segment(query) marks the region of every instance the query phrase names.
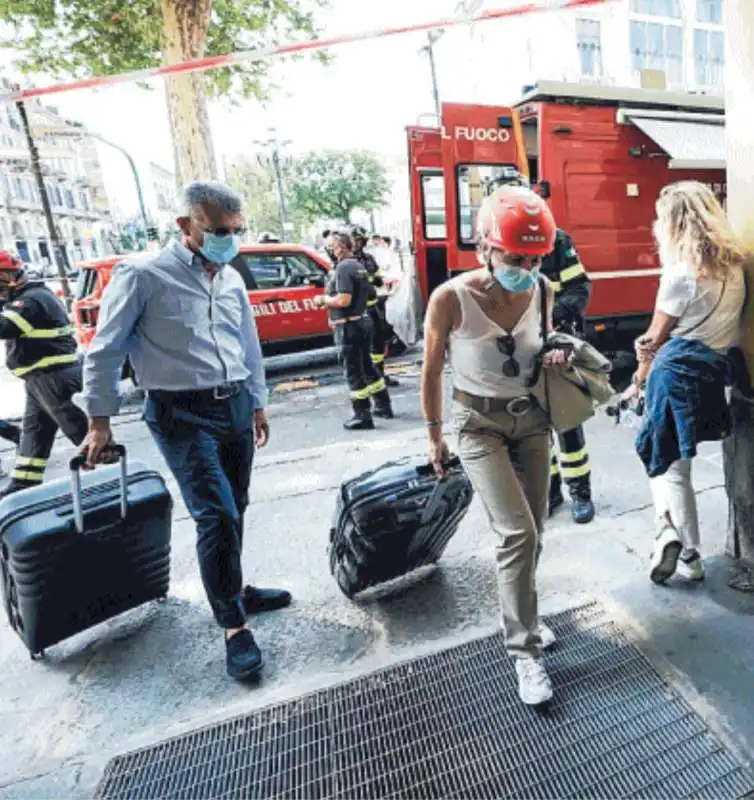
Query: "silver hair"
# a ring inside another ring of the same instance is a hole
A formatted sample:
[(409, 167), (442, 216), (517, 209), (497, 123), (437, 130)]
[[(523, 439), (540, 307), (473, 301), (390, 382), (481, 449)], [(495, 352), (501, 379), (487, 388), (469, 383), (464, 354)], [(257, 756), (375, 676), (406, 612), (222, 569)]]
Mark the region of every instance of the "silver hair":
[(185, 216), (192, 217), (197, 207), (204, 205), (225, 213), (242, 213), (242, 200), (229, 186), (217, 181), (193, 181), (186, 186), (183, 193), (183, 212)]

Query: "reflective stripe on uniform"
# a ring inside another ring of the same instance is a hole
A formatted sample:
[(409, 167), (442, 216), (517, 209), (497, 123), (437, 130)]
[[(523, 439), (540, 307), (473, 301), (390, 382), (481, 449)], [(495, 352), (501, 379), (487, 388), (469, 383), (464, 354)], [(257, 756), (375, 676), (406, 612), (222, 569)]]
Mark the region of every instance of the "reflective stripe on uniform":
[(16, 480), (32, 482), (43, 482), (43, 474), (41, 473), (25, 471), (17, 469), (14, 469), (11, 473), (11, 479)]
[(16, 368), (10, 371), (16, 376), (20, 377), (33, 371), (38, 369), (42, 369), (51, 366), (77, 362), (78, 358), (76, 353), (63, 355), (50, 356), (43, 358), (33, 364), (28, 366)]
[(385, 354), (373, 353), (372, 352), (371, 357), (372, 363), (376, 365), (385, 362)]
[(563, 479), (568, 480), (584, 477), (590, 475), (590, 467), (588, 461), (580, 466), (567, 466), (563, 465), (561, 470)]
[(582, 264), (579, 262), (570, 267), (567, 268), (560, 271), (559, 279), (559, 284), (561, 285), (582, 275), (585, 274), (585, 270)]
[(23, 317), (15, 311), (5, 310), (1, 313), (16, 325), (22, 332), (23, 338), (42, 339), (58, 338), (62, 336), (71, 335), (73, 331), (72, 325), (54, 329), (36, 329)]
[(551, 460), (550, 470), (550, 474), (551, 476), (555, 476), (559, 474), (559, 466), (556, 460), (552, 461)]
[(43, 470), (46, 468), (48, 462), (47, 459), (18, 456), (16, 459), (16, 466), (18, 467), (22, 466), (26, 467), (39, 468)]
[(351, 399), (356, 400), (361, 400), (368, 399), (370, 395), (369, 388), (365, 388), (358, 390), (351, 390), (350, 395)]
[(565, 452), (561, 450), (560, 457), (561, 470), (563, 479), (570, 480), (586, 477), (590, 474), (590, 468), (587, 448), (584, 446), (573, 452)]
[(561, 464), (572, 464), (588, 458), (588, 452), (586, 447), (582, 447), (582, 448), (571, 453), (565, 452), (561, 452), (560, 457)]
[(366, 390), (368, 394), (368, 396), (376, 394), (386, 389), (386, 384), (384, 379), (380, 378), (379, 380), (369, 385)]
[(555, 293), (559, 293), (561, 291), (562, 287), (560, 282), (558, 281), (551, 281), (551, 285)]
[(379, 301), (379, 299), (374, 299), (372, 300), (368, 300), (366, 304), (368, 308), (369, 307), (373, 307), (377, 305)]

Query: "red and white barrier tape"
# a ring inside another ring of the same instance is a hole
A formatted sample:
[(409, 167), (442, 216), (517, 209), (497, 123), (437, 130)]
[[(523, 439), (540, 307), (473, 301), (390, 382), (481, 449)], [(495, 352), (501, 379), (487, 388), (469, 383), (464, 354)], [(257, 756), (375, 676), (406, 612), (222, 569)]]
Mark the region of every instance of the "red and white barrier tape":
[(239, 64), (248, 61), (259, 61), (281, 56), (324, 49), (340, 45), (416, 32), (469, 25), (480, 22), (538, 12), (574, 9), (605, 4), (612, 0), (542, 0), (505, 8), (482, 11), (471, 15), (397, 27), (384, 28), (335, 37), (288, 44), (269, 49), (256, 49), (240, 51), (231, 54), (194, 59), (175, 64), (112, 75), (54, 84), (49, 86), (25, 89), (16, 92), (0, 93), (0, 105), (27, 99), (57, 94), (75, 90), (96, 88), (121, 83), (141, 81), (154, 78), (190, 73)]

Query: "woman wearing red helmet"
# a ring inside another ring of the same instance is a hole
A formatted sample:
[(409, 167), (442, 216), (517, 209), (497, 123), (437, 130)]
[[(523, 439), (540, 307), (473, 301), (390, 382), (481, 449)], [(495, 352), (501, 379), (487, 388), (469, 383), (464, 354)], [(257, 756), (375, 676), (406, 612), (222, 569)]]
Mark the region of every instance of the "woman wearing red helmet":
[(436, 289), (430, 299), (425, 324), (425, 351), (422, 378), (422, 409), (428, 430), (430, 459), (439, 475), (450, 453), (442, 432), (443, 375), (446, 349), (453, 372), (452, 423), (458, 435), (458, 453), (499, 539), (497, 554), (503, 625), (508, 653), (515, 659), (521, 701), (536, 706), (552, 698), (552, 685), (540, 657), (543, 649), (554, 643), (554, 634), (539, 621), (534, 573), (541, 545), (540, 538), (548, 506), (549, 464), (549, 424), (545, 413), (532, 399), (528, 385), (539, 359), (545, 368), (558, 367), (567, 361), (562, 351), (543, 352), (540, 293), (546, 286), (548, 317), (552, 307), (552, 292), (548, 283), (537, 279), (541, 259), (552, 250), (557, 226), (547, 205), (538, 195), (525, 187), (503, 186), (485, 200), (478, 217), (480, 268), (458, 275)]

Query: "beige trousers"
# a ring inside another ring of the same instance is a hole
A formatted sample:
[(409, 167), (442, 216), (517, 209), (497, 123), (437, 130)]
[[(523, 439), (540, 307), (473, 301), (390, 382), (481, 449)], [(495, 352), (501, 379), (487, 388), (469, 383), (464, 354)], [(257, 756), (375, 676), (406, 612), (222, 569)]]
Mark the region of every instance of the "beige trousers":
[(458, 436), (458, 453), (476, 493), (485, 508), (490, 524), (498, 539), (496, 554), (503, 626), (507, 650), (512, 657), (538, 657), (541, 651), (535, 573), (541, 546), (541, 536), (547, 513), (550, 463), (549, 425), (544, 412), (538, 408), (517, 419), (504, 411), (482, 414), (454, 401), (452, 412), (452, 422)]

